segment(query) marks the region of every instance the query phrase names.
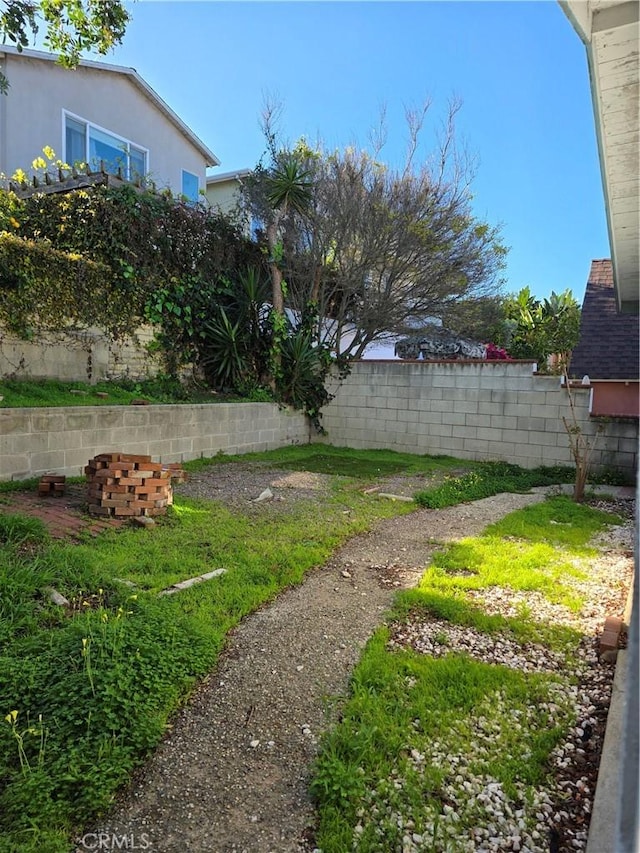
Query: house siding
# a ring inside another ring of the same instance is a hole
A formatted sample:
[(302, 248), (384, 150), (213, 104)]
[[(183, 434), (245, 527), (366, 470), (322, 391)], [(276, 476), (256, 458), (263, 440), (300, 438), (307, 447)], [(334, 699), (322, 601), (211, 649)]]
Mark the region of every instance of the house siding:
[(202, 189), (205, 185), (206, 162), (203, 155), (134, 83), (126, 74), (82, 65), (74, 70), (68, 70), (49, 60), (5, 53), (2, 66), (10, 85), (9, 93), (1, 98), (0, 121), (0, 172), (10, 176), (18, 167), (28, 171), (34, 158), (41, 156), (44, 145), (52, 147), (61, 160), (64, 155), (63, 109), (149, 150), (149, 175), (159, 186), (168, 187), (175, 193), (181, 193), (183, 169), (197, 175)]
[(206, 198), (211, 206), (218, 209), (223, 213), (228, 213), (232, 211), (237, 207), (239, 200), (239, 193), (240, 185), (237, 179), (231, 177), (228, 181), (220, 182), (208, 185), (205, 192)]

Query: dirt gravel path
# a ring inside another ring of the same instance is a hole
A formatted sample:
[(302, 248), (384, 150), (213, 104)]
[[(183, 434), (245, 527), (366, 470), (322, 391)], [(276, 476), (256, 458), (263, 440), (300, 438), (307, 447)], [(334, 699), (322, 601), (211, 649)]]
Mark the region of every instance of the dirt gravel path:
[(120, 837), (126, 835), (141, 848), (157, 853), (184, 853), (188, 851), (279, 853), (308, 849), (314, 812), (307, 791), (309, 771), (320, 735), (336, 718), (340, 698), (346, 695), (349, 677), (363, 647), (391, 605), (395, 588), (416, 584), (437, 544), (476, 534), (511, 511), (542, 500), (543, 493), (522, 495), (506, 494), (442, 510), (422, 510), (381, 522), (372, 532), (352, 538), (325, 565), (309, 573), (303, 584), (280, 595), (274, 602), (245, 619), (234, 632), (215, 672), (204, 682), (175, 721), (169, 734), (99, 831)]

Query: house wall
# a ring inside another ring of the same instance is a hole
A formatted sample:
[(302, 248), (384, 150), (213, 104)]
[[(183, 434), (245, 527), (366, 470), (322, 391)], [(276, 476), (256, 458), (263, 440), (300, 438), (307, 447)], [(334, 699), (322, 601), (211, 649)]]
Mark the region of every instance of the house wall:
[(220, 181), (206, 186), (205, 195), (207, 200), (212, 207), (219, 208), (222, 213), (228, 213), (234, 210), (239, 200), (239, 183), (234, 177), (226, 181)]
[[(541, 465), (573, 465), (562, 417), (571, 417), (566, 388), (562, 388), (558, 377), (534, 375), (531, 362), (389, 362), (361, 361), (353, 364), (351, 373), (343, 383), (334, 385), (335, 398), (323, 411), (322, 423), (329, 434), (323, 439), (331, 444), (362, 448), (386, 448), (420, 454), (450, 455), (477, 460), (504, 460), (529, 468)], [(598, 439), (593, 464), (620, 467), (635, 477), (637, 463), (638, 421), (608, 421)], [(595, 434), (598, 424), (589, 414), (590, 389), (573, 389), (578, 424), (587, 436)]]
[(142, 327), (135, 335), (116, 342), (109, 341), (100, 330), (94, 329), (71, 335), (56, 334), (42, 335), (35, 341), (26, 341), (0, 329), (0, 377), (40, 379), (56, 379), (63, 381), (96, 383), (101, 380), (118, 378), (143, 379), (156, 375), (161, 369), (159, 358), (150, 356), (144, 346), (153, 339), (152, 327)]
[(148, 165), (151, 178), (160, 186), (167, 186), (179, 194), (182, 187), (182, 168), (199, 176), (201, 188), (205, 186), (206, 163), (203, 156), (135, 85), (125, 74), (83, 66), (71, 71), (63, 68), (52, 61), (6, 53), (1, 66), (10, 84), (8, 95), (0, 97), (0, 173), (10, 176), (18, 168), (29, 170), (35, 157), (42, 156), (43, 146), (51, 146), (60, 160), (65, 158), (63, 108), (144, 148), (149, 149)]
[(240, 453), (263, 451), (293, 444), (308, 443), (310, 436), (307, 416), (267, 403), (226, 404), (45, 408), (0, 408), (0, 480), (23, 479), (53, 472), (74, 476), (82, 475), (84, 467), (91, 458), (102, 452), (124, 452), (149, 455), (162, 462), (177, 462), (212, 456), (219, 452)]

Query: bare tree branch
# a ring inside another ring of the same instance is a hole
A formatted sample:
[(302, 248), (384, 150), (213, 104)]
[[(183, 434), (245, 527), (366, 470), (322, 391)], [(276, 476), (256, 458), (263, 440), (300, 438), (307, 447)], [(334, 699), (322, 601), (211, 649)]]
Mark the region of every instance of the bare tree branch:
[[(312, 301), (319, 313), (318, 337), (331, 344), (337, 354), (358, 358), (369, 343), (392, 334), (400, 335), (462, 299), (494, 294), (500, 289), (498, 276), (506, 251), (500, 241), (499, 229), (475, 218), (468, 189), (472, 168), (466, 151), (459, 151), (455, 137), (455, 116), (461, 105), (454, 100), (450, 105), (435, 155), (418, 167), (415, 163), (429, 103), (425, 102), (418, 111), (406, 110), (408, 144), (406, 160), (399, 170), (384, 165), (365, 150), (351, 147), (342, 152), (306, 151), (304, 168), (309, 174), (310, 198), (303, 215), (289, 207), (278, 222), (283, 248), (281, 267), (287, 286), (287, 305), (300, 317)], [(252, 212), (260, 214), (254, 192)], [(286, 157), (286, 152), (278, 151), (278, 158)], [(266, 212), (262, 221), (271, 222)], [(384, 138), (380, 129), (378, 143)]]

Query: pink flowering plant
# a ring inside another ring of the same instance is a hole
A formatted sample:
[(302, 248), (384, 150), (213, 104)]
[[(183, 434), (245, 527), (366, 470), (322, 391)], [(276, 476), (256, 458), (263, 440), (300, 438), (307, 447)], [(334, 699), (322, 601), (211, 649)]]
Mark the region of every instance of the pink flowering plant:
[(485, 344), (486, 350), (486, 360), (512, 360), (511, 356), (507, 352), (504, 348), (492, 343)]

